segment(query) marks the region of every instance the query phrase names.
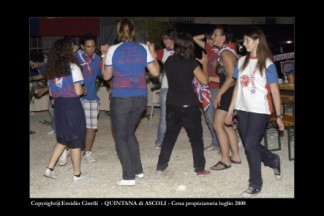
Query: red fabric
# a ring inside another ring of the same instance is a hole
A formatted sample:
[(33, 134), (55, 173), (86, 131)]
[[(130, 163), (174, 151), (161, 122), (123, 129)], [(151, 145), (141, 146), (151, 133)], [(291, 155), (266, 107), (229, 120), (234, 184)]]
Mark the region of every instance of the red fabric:
[(42, 36), (61, 36), (70, 35), (77, 36), (82, 35), (85, 33), (91, 33), (95, 35), (99, 35), (100, 27), (100, 22), (99, 18), (70, 18), (50, 17), (41, 17), (40, 20), (39, 35)]
[(198, 99), (203, 105), (204, 111), (208, 110), (207, 109), (210, 105), (211, 94), (209, 90), (208, 86), (200, 84), (200, 83), (195, 76), (194, 79), (192, 82), (194, 90), (194, 91), (197, 95)]
[[(217, 50), (216, 53), (208, 43), (205, 43), (205, 50), (207, 54), (208, 60), (208, 75), (211, 77), (218, 77), (218, 75), (216, 73), (216, 69), (218, 62), (217, 63), (218, 55)], [(215, 82), (209, 82), (208, 85), (209, 88), (220, 88), (220, 84)], [(211, 66), (212, 65), (214, 66)]]
[(231, 48), (237, 53), (237, 51), (235, 43), (231, 42), (233, 43), (225, 44), (223, 45), (226, 46), (227, 46)]
[(162, 61), (163, 55), (164, 54), (163, 49), (158, 49), (160, 50), (156, 50), (156, 56), (157, 54), (156, 58), (161, 61)]

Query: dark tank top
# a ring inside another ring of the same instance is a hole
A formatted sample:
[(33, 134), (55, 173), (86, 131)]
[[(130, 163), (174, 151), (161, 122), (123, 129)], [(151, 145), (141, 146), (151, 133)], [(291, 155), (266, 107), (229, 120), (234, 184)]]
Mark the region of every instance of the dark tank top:
[(223, 85), (227, 77), (227, 73), (226, 73), (224, 65), (218, 64), (216, 68), (216, 74), (220, 75), (219, 76), (220, 82), (220, 87)]

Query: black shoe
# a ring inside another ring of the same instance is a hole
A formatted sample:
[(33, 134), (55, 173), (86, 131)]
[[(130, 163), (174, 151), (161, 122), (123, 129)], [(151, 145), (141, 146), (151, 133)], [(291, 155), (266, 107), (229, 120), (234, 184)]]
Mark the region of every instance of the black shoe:
[(278, 155), (277, 154), (278, 158), (278, 163), (276, 167), (274, 168), (273, 168), (276, 181), (277, 180), (281, 180), (282, 178), (282, 173), (283, 175), (282, 170), (282, 161), (280, 156)]
[(248, 188), (248, 189), (241, 193), (242, 196), (248, 198), (253, 197), (260, 193), (261, 191), (261, 190), (251, 187)]

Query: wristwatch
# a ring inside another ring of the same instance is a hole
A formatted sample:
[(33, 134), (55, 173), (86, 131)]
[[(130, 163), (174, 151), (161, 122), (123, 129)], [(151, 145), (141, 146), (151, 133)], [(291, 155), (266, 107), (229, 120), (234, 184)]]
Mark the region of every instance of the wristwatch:
[(277, 115), (276, 118), (278, 118), (282, 119), (282, 115), (280, 114), (281, 115)]

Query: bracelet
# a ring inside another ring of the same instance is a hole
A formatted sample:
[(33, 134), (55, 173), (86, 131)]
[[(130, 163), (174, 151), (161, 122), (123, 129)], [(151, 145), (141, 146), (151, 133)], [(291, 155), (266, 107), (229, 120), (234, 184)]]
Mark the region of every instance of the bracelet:
[(282, 115), (280, 114), (281, 115), (277, 115), (276, 117), (278, 120), (278, 118), (282, 119)]

